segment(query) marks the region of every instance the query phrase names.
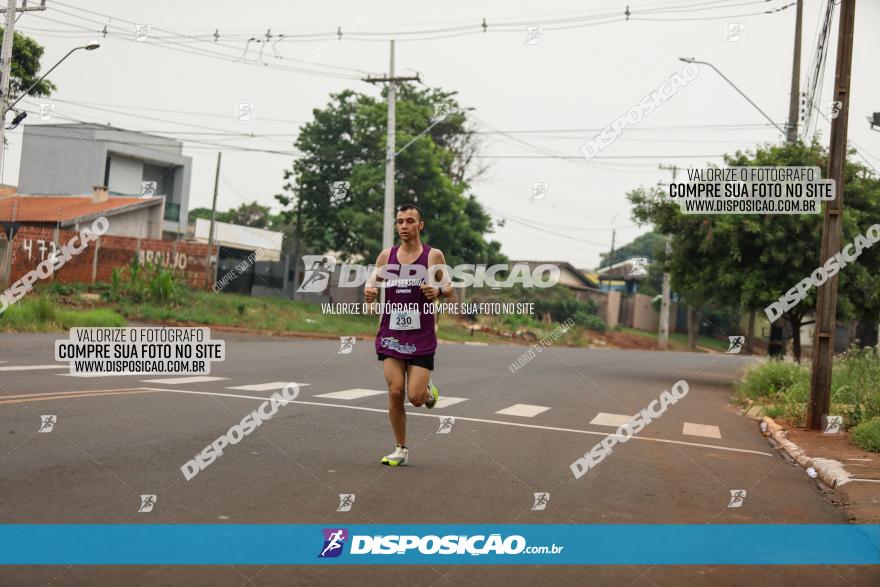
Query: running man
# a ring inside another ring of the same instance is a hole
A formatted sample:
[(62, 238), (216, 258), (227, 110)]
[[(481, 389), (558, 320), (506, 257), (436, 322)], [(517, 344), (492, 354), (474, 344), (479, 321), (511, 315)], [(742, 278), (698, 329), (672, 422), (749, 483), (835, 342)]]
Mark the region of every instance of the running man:
[[(381, 459), (381, 463), (390, 466), (407, 465), (408, 451), (406, 444), (406, 415), (404, 407), (404, 389), (412, 406), (433, 408), (439, 398), (439, 392), (430, 379), (430, 373), (434, 368), (434, 355), (437, 344), (434, 312), (423, 313), (424, 306), (441, 297), (452, 296), (452, 285), (442, 270), (437, 270), (433, 282), (445, 284), (441, 287), (433, 286), (426, 281), (428, 267), (445, 266), (445, 258), (442, 252), (421, 242), (420, 235), (425, 226), (420, 209), (410, 203), (397, 208), (396, 227), (401, 243), (378, 254), (374, 275), (365, 288), (365, 298), (368, 303), (376, 302), (379, 294), (378, 281), (385, 281), (379, 274), (381, 268), (390, 265), (387, 270), (390, 277), (383, 285), (385, 292), (385, 304), (394, 304), (416, 307), (416, 311), (402, 310), (390, 314), (383, 311), (375, 344), (379, 360), (383, 361), (383, 370), (389, 392), (389, 416), (396, 443), (395, 451)], [(393, 275), (413, 275), (416, 271), (415, 266), (421, 266), (420, 277), (397, 279)]]

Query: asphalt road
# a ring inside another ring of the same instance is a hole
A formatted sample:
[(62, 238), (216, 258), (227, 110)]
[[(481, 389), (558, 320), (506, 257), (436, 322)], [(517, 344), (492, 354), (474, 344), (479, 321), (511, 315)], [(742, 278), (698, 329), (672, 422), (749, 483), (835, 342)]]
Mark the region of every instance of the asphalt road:
[[(732, 355), (547, 348), (514, 374), (506, 368), (526, 347), (442, 344), (438, 351), (434, 380), (447, 400), (432, 411), (408, 406), (409, 467), (382, 467), (379, 458), (393, 449), (380, 364), (369, 341), (358, 341), (351, 354), (339, 354), (336, 341), (261, 338), (214, 332), (227, 341), (227, 360), (213, 365), (209, 381), (174, 382), (175, 376), (71, 377), (54, 365), (53, 343), (60, 335), (0, 334), (0, 523), (188, 523), (391, 524), (404, 523), (655, 524), (846, 523), (846, 516), (826, 501), (816, 483), (778, 456), (749, 421), (728, 407), (731, 388), (750, 359)], [(2, 585), (212, 585), (385, 584), (397, 580), (415, 584), (516, 584), (775, 585), (880, 585), (880, 570), (874, 567), (603, 566), (589, 567), (380, 566), (310, 567), (232, 566), (184, 567), (7, 567), (0, 570)], [(637, 413), (679, 379), (689, 382), (689, 394), (579, 480), (568, 466), (616, 428), (612, 421)], [(299, 397), (188, 482), (179, 467), (290, 380), (304, 384)], [(158, 496), (153, 512), (139, 514), (142, 493)], [(356, 494), (352, 511), (338, 512), (339, 494)], [(52, 433), (39, 433), (42, 414), (57, 417)], [(551, 494), (545, 510), (532, 511), (536, 492)], [(741, 507), (730, 508), (730, 490), (746, 490)], [(456, 417), (450, 433), (438, 434), (443, 417)], [(349, 395), (320, 397), (350, 389)]]

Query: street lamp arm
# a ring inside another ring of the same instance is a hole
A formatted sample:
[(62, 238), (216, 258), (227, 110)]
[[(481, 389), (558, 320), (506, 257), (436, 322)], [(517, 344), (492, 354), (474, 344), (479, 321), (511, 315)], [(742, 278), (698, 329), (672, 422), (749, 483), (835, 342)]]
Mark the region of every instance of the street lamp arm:
[(729, 84), (741, 95), (756, 109), (781, 133), (785, 136), (786, 132), (754, 102), (715, 66), (709, 62), (697, 60), (692, 58), (683, 58), (680, 60), (688, 62), (707, 65), (713, 69)]
[(91, 43), (93, 44), (73, 48), (63, 57), (49, 69), (14, 101), (3, 109), (4, 112), (12, 108), (51, 73), (55, 69), (73, 53), (76, 51), (81, 49), (92, 50), (99, 46), (95, 43)]

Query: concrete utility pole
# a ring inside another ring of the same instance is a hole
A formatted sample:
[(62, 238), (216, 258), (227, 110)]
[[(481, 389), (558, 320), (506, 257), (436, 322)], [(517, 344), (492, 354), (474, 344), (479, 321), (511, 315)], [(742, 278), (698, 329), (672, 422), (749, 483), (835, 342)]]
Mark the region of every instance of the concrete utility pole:
[[(835, 180), (836, 198), (825, 203), (819, 266), (824, 265), (825, 261), (838, 252), (841, 247), (843, 219), (849, 100), (854, 28), (855, 0), (841, 0), (841, 6), (834, 88), (834, 99), (842, 104), (839, 113), (832, 122), (829, 152), (828, 178)], [(830, 407), (830, 391), (836, 322), (836, 311), (838, 276), (837, 274), (818, 288), (811, 377), (811, 393), (807, 416), (808, 426), (813, 429), (822, 429), (824, 415), (828, 414)]]
[(792, 143), (796, 142), (798, 133), (798, 119), (799, 113), (798, 106), (800, 74), (801, 41), (802, 33), (803, 0), (797, 0), (796, 17), (796, 23), (791, 85), (790, 95), (789, 116), (787, 128), (787, 142)]
[(17, 11), (16, 0), (8, 0), (5, 17), (5, 24), (2, 45), (0, 49), (0, 84), (0, 118), (0, 170), (5, 165), (5, 129), (6, 125), (5, 116), (9, 101), (10, 81), (14, 35), (14, 28)]
[[(217, 204), (219, 177), (221, 162), (222, 152), (218, 152), (217, 162), (215, 176), (215, 183), (214, 187), (211, 217), (209, 232), (209, 236), (208, 249), (206, 257), (206, 263), (205, 278), (206, 286), (210, 286), (210, 261), (213, 248), (215, 229), (215, 221)], [(214, 277), (216, 278), (217, 271), (215, 265)], [(219, 265), (219, 252), (216, 265)]]
[(0, 170), (4, 169), (5, 159), (5, 116), (9, 99), (11, 70), (13, 50), (15, 20), (18, 12), (45, 10), (45, 0), (42, 0), (40, 6), (17, 8), (17, 0), (7, 0), (7, 6), (3, 11), (5, 15), (5, 23), (2, 46), (0, 46), (0, 80)]
[[(662, 282), (662, 296), (658, 335), (658, 348), (665, 350), (668, 346), (671, 296), (670, 287), (670, 274), (664, 270)], [(675, 182), (679, 167), (674, 165), (670, 166), (665, 166), (661, 164), (658, 168), (672, 171), (672, 181)], [(668, 256), (671, 251), (670, 236), (666, 234), (666, 246), (665, 251)]]
[(383, 219), (383, 248), (389, 248), (393, 246), (393, 238), (395, 198), (395, 155), (396, 121), (395, 115), (396, 101), (396, 83), (402, 81), (420, 81), (419, 76), (395, 76), (395, 40), (390, 40), (390, 62), (389, 75), (382, 77), (368, 77), (363, 80), (371, 83), (388, 82), (387, 106), (388, 110), (386, 153), (384, 214)]

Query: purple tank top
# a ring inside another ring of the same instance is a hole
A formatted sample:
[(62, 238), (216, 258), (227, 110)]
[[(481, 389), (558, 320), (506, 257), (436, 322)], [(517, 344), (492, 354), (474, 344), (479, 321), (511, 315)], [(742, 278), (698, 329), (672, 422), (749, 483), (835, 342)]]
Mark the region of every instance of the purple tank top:
[[(390, 286), (385, 288), (385, 303), (401, 305), (402, 310), (389, 313), (383, 312), (375, 343), (377, 353), (403, 359), (415, 356), (431, 355), (435, 353), (437, 342), (435, 327), (435, 315), (431, 312), (425, 312), (425, 308), (434, 302), (426, 299), (419, 286), (425, 282), (424, 278), (404, 280), (396, 284), (393, 278), (385, 283)], [(406, 267), (421, 265), (427, 270), (430, 246), (423, 244), (423, 251), (413, 264), (401, 266), (397, 272), (400, 275), (406, 275)], [(400, 265), (397, 255), (400, 245), (391, 248), (388, 265)]]

